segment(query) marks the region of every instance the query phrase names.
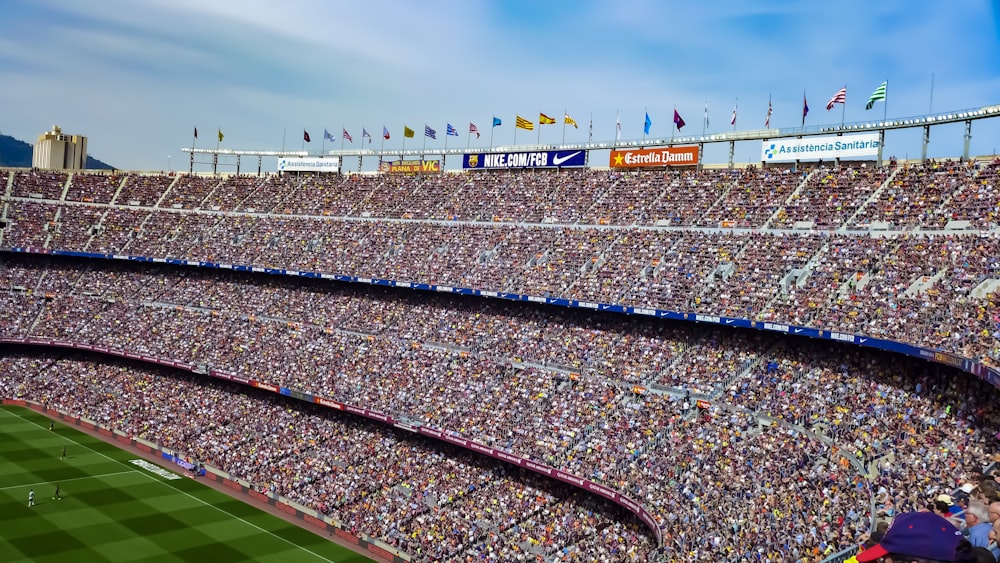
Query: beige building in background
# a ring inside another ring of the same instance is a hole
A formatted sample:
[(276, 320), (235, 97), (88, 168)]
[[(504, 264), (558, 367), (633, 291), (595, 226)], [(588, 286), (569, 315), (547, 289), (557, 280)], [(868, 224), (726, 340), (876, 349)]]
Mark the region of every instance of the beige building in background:
[(52, 130), (40, 135), (33, 148), (32, 167), (43, 169), (85, 169), (87, 158), (87, 138), (80, 135), (70, 135), (64, 134), (59, 126), (53, 126)]

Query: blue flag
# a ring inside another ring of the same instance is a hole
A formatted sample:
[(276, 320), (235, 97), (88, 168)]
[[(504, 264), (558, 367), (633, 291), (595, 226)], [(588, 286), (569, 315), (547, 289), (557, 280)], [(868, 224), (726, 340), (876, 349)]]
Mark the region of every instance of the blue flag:
[(652, 123), (647, 111), (645, 115), (644, 130), (644, 134), (648, 135), (649, 134)]
[(500, 119), (496, 117), (493, 117), (492, 125), (493, 127), (500, 126), (502, 123)]
[(458, 136), (458, 133), (456, 129), (449, 123), (447, 126), (446, 134), (450, 136)]

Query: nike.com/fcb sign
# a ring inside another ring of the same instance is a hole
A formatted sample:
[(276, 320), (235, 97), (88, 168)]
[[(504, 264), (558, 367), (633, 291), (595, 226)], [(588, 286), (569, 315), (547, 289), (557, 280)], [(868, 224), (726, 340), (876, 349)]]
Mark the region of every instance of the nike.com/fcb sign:
[(783, 162), (799, 160), (811, 160), (866, 157), (872, 157), (877, 156), (880, 144), (878, 134), (858, 134), (854, 135), (810, 137), (799, 139), (787, 139), (764, 141), (762, 145), (761, 162)]
[(581, 167), (585, 165), (586, 159), (586, 152), (581, 150), (573, 151), (545, 151), (501, 153), (486, 153), (466, 154), (463, 158), (463, 168), (470, 169), (523, 168)]

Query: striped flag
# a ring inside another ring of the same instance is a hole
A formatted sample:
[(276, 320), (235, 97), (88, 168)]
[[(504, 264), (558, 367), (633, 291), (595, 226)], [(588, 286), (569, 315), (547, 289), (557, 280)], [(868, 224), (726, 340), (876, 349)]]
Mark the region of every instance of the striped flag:
[(769, 102), (765, 123), (765, 127), (768, 128), (770, 127), (770, 120), (773, 113), (773, 109), (771, 100), (769, 98)]
[(515, 124), (516, 128), (519, 128), (527, 130), (533, 130), (534, 126), (533, 122), (529, 121), (522, 117), (516, 114), (516, 122)]
[(480, 139), (480, 134), (476, 125), (470, 122), (469, 129), (469, 133), (472, 134), (472, 133), (476, 134), (478, 140), (479, 137)]
[(865, 107), (866, 110), (870, 110), (873, 106), (876, 101), (886, 101), (887, 80), (880, 85), (876, 88), (869, 98)]
[(436, 139), (436, 131), (425, 124), (425, 136), (428, 137), (432, 139)]
[(564, 124), (568, 124), (573, 126), (573, 127), (578, 129), (578, 125), (576, 121), (569, 116), (568, 113), (564, 113)]
[(539, 124), (555, 124), (556, 120), (555, 119), (550, 117), (543, 113), (539, 113)]
[(829, 111), (829, 110), (833, 109), (834, 105), (838, 103), (846, 105), (846, 85), (845, 87), (837, 91), (837, 93), (831, 98), (825, 108)]
[(350, 142), (353, 142), (352, 136), (347, 132), (346, 128), (343, 128), (342, 132), (342, 136), (344, 140), (345, 139)]
[(456, 129), (449, 123), (448, 122), (446, 131), (446, 135), (453, 136), (457, 136), (459, 135)]

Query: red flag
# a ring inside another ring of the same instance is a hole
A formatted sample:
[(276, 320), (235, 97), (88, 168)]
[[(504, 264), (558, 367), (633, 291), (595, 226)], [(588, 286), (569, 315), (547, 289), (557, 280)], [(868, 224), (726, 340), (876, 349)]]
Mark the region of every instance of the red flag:
[(840, 103), (841, 104), (846, 104), (846, 87), (845, 87), (837, 91), (837, 92), (830, 100), (826, 106), (826, 108), (829, 112), (834, 106), (834, 104)]
[(311, 142), (311, 139), (309, 134), (305, 129), (304, 131), (303, 140), (306, 142)]

